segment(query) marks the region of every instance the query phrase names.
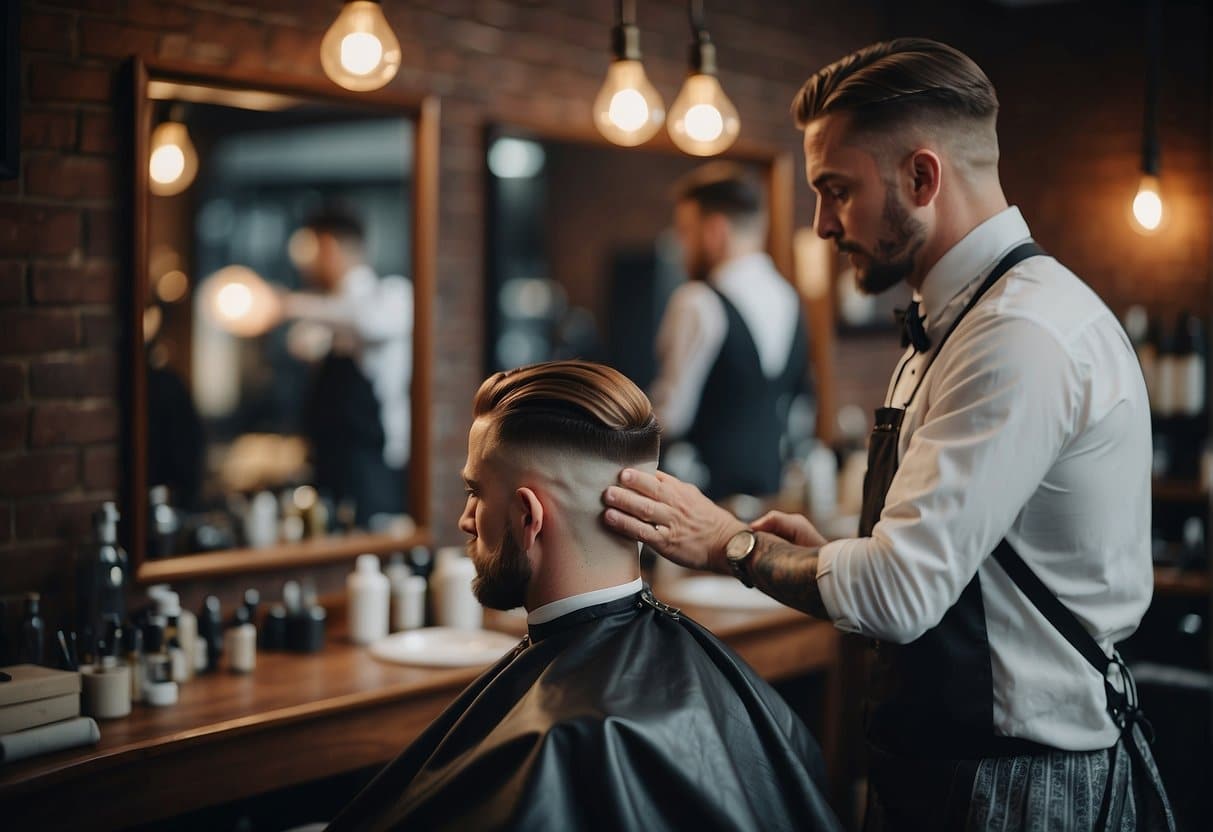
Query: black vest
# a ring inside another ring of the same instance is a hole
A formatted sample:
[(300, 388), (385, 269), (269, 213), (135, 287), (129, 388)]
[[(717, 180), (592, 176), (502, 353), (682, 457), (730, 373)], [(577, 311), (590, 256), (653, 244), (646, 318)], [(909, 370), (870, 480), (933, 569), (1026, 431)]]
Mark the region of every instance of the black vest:
[(807, 349), (803, 317), (798, 307), (795, 331), (784, 370), (772, 380), (765, 377), (755, 342), (739, 311), (721, 292), (712, 287), (726, 311), (727, 331), (719, 353), (706, 379), (694, 421), (687, 435), (688, 441), (694, 445), (710, 476), (704, 493), (714, 500), (737, 494), (763, 496), (775, 494), (780, 488), (783, 463), (781, 442), (786, 430), (788, 408), (795, 394), (806, 389)]

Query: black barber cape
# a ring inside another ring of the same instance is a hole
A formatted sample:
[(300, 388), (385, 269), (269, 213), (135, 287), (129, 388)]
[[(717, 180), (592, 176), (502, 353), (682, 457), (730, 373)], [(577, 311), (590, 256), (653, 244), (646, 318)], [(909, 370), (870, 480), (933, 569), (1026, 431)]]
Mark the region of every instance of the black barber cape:
[(646, 592), (581, 610), (532, 628), (522, 643), (469, 686), (412, 745), (382, 771), (333, 822), (329, 830), (666, 830), (841, 830), (823, 795), (824, 769), (819, 746), (778, 694), (703, 627), (655, 600)]

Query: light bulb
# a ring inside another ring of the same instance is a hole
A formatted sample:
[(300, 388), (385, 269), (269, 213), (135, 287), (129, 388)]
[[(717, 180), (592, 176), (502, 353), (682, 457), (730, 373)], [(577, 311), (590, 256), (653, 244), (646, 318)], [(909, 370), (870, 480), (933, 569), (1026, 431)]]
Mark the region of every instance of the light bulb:
[(200, 307), (210, 322), (228, 333), (242, 337), (254, 337), (266, 332), (281, 319), (281, 302), (272, 287), (251, 269), (240, 265), (231, 265), (217, 271), (204, 282), (201, 290)]
[(402, 60), (399, 42), (383, 14), (380, 3), (373, 0), (347, 0), (341, 12), (325, 34), (321, 44), (321, 63), (327, 75), (338, 85), (353, 91), (368, 91), (385, 86), (395, 75)]
[(680, 149), (692, 155), (707, 156), (719, 154), (733, 144), (740, 130), (740, 122), (736, 109), (723, 91), (716, 76), (705, 73), (689, 75), (669, 112), (668, 127), (671, 138)]
[(183, 191), (192, 183), (196, 175), (198, 164), (197, 154), (184, 123), (169, 121), (157, 126), (151, 135), (149, 161), (149, 186), (153, 194), (170, 197)]
[(648, 140), (658, 131), (664, 119), (665, 111), (660, 95), (649, 81), (639, 60), (617, 59), (611, 63), (604, 82), (594, 102), (594, 120), (602, 135), (613, 143), (623, 146), (635, 146)]
[(1146, 174), (1141, 179), (1138, 190), (1132, 204), (1132, 211), (1133, 217), (1140, 229), (1146, 232), (1152, 232), (1157, 230), (1162, 222), (1163, 214), (1163, 205), (1159, 189), (1159, 181), (1157, 176)]

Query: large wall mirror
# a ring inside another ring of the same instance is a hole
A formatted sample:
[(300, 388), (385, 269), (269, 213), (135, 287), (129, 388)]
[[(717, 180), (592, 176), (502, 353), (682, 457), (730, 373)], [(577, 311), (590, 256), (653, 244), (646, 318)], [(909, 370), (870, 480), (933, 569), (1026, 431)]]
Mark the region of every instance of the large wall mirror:
[(399, 549), (426, 538), (428, 403), (436, 209), (437, 104), (431, 99), (404, 99), (391, 94), (352, 95), (318, 83), (205, 74), (180, 66), (134, 65), (134, 225), (127, 536), (142, 581), (272, 569)]
[[(554, 358), (580, 357), (610, 363), (648, 391), (657, 371), (654, 341), (668, 298), (687, 277), (677, 236), (672, 227), (674, 191), (678, 180), (710, 161), (687, 156), (660, 139), (642, 147), (617, 147), (596, 136), (533, 126), (493, 125), (486, 130), (485, 151), (487, 169), (486, 239), (485, 366), (491, 371)], [(794, 169), (790, 155), (763, 147), (738, 145), (724, 156), (766, 189), (769, 226), (767, 248), (778, 270), (791, 281), (794, 277), (792, 233)], [(828, 296), (814, 301), (802, 290), (815, 395), (808, 398), (811, 412), (792, 427), (811, 440), (815, 413), (831, 405), (828, 353), (832, 336)]]

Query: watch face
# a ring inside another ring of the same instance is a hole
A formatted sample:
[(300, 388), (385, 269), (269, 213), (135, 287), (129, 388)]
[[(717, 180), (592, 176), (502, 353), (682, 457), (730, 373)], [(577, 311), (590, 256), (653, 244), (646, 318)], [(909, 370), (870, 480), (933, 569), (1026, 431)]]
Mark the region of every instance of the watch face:
[(744, 530), (734, 535), (729, 541), (726, 547), (726, 557), (732, 560), (739, 560), (744, 558), (752, 551), (756, 539), (752, 531)]

